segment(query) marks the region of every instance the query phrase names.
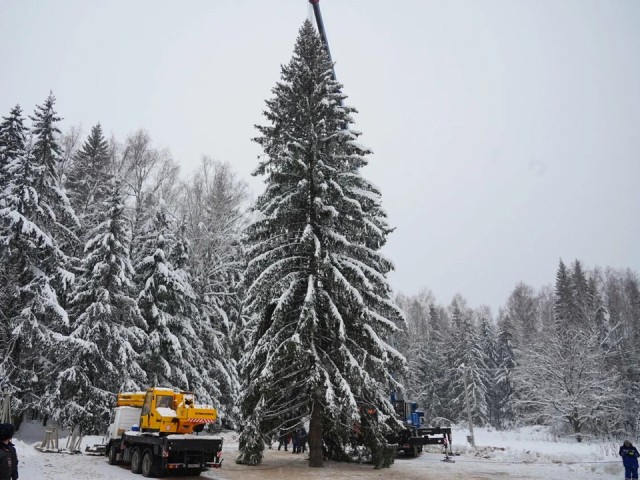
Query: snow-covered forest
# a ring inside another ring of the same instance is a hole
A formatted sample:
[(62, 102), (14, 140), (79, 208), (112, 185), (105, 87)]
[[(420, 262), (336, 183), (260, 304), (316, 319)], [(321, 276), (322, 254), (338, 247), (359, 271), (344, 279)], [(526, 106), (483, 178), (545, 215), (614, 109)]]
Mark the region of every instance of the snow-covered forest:
[(427, 289), (415, 296), (398, 295), (397, 301), (406, 314), (407, 328), (398, 339), (399, 347), (409, 361), (409, 371), (405, 379), (406, 390), (426, 411), (429, 419), (441, 417), (455, 423), (467, 421), (463, 381), (466, 377), (474, 424), (506, 429), (516, 426), (542, 424), (553, 426), (558, 432), (575, 436), (579, 442), (585, 436), (618, 436), (637, 432), (640, 427), (638, 333), (640, 326), (640, 283), (637, 274), (630, 270), (600, 269), (586, 270), (577, 259), (567, 266), (561, 259), (554, 282), (537, 290), (523, 283), (516, 285), (505, 304), (495, 316), (488, 307), (470, 308), (462, 295), (458, 295), (447, 304), (441, 304)]
[(244, 228), (248, 189), (228, 165), (204, 157), (201, 168), (188, 180), (179, 180), (178, 167), (166, 151), (156, 148), (143, 129), (123, 139), (107, 138), (98, 123), (84, 139), (75, 127), (62, 135), (54, 97), (51, 93), (30, 118), (30, 126), (18, 104), (4, 117), (0, 129), (1, 178), (0, 219), (1, 304), (2, 316), (0, 380), (2, 389), (13, 393), (13, 408), (18, 422), (26, 410), (39, 411), (67, 425), (81, 425), (87, 433), (102, 432), (117, 391), (140, 389), (150, 385), (167, 385), (196, 392), (202, 402), (217, 405), (230, 425), (238, 420), (234, 407), (239, 385), (231, 342), (241, 309), (237, 286), (242, 270), (238, 240)]
[(377, 466), (389, 466), (384, 450), (385, 436), (396, 427), (389, 393), (405, 389), (405, 396), (416, 400), (432, 424), (467, 421), (466, 393), (474, 423), (499, 428), (543, 424), (565, 429), (579, 440), (588, 435), (620, 435), (640, 428), (640, 282), (636, 272), (585, 268), (579, 261), (559, 262), (556, 278), (540, 290), (518, 283), (500, 311), (469, 307), (462, 294), (444, 304), (427, 291), (415, 296), (392, 293), (387, 277), (393, 264), (379, 252), (392, 230), (382, 207), (382, 193), (365, 178), (368, 149), (359, 143), (350, 107), (312, 24), (304, 23), (292, 56), (266, 104), (265, 125), (259, 126), (256, 141), (264, 151), (255, 171), (267, 185), (253, 203), (247, 186), (230, 165), (205, 157), (196, 173), (181, 178), (177, 162), (141, 129), (122, 139), (107, 135), (108, 126), (95, 125), (87, 135), (72, 127), (64, 132), (53, 92), (28, 116), (18, 104), (1, 118), (0, 135), (0, 390), (12, 392), (14, 421), (18, 427), (27, 412), (39, 412), (66, 427), (80, 426), (85, 434), (102, 434), (117, 392), (164, 386), (194, 391), (201, 402), (215, 404), (227, 426), (242, 427), (239, 462), (260, 464), (266, 439), (279, 430), (310, 422), (311, 465), (321, 466), (324, 443), (331, 458), (339, 460), (356, 421)]

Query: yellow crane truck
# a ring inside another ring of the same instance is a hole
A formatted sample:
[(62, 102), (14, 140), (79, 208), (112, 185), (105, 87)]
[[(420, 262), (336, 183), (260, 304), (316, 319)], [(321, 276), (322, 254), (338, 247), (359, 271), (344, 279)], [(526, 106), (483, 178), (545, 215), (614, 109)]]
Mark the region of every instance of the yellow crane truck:
[(154, 477), (170, 472), (185, 472), (192, 475), (197, 475), (210, 468), (219, 468), (222, 463), (222, 438), (199, 434), (207, 424), (216, 422), (217, 410), (210, 405), (196, 405), (193, 393), (173, 390), (169, 388), (153, 387), (144, 392), (120, 392), (117, 397), (117, 406), (113, 409), (108, 431), (105, 451), (109, 464), (130, 464), (132, 473), (140, 473), (145, 477)]

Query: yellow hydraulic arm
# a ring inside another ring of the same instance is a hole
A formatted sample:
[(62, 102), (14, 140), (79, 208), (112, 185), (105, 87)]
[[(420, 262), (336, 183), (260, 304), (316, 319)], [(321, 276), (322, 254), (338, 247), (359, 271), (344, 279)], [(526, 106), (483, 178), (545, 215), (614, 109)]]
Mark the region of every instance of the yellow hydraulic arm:
[(123, 392), (118, 394), (117, 401), (117, 406), (127, 406), (141, 408), (140, 421), (140, 430), (144, 432), (158, 432), (166, 434), (174, 433), (185, 434), (202, 431), (207, 423), (214, 423), (217, 419), (217, 410), (209, 405), (196, 405), (193, 393), (173, 390), (168, 388), (154, 387), (144, 392)]

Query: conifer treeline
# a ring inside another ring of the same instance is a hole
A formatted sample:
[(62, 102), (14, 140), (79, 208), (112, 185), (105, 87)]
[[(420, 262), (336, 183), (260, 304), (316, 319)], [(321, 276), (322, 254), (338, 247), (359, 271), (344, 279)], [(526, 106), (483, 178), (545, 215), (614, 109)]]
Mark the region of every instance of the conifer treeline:
[(200, 401), (216, 405), (231, 424), (238, 419), (235, 404), (239, 384), (229, 338), (241, 312), (236, 287), (241, 275), (237, 239), (242, 228), (247, 189), (227, 165), (204, 158), (201, 169), (186, 183), (176, 179), (177, 169), (167, 152), (155, 148), (145, 131), (136, 132), (121, 143), (106, 139), (100, 125), (96, 125), (80, 147), (77, 129), (63, 136), (59, 129), (54, 97), (51, 93), (42, 106), (37, 106), (28, 128), (20, 106), (13, 108), (0, 126), (0, 389), (13, 393), (13, 405), (17, 423), (28, 408), (43, 412), (66, 425), (81, 425), (85, 433), (102, 432), (116, 392), (160, 385), (195, 391)]
[(440, 306), (429, 291), (412, 297), (400, 295), (398, 301), (407, 314), (408, 329), (399, 340), (401, 350), (409, 361), (409, 373), (406, 379), (407, 393), (425, 409), (427, 418), (466, 422), (464, 379), (466, 374), (474, 423), (502, 428), (528, 424), (548, 424), (581, 440), (585, 434), (617, 435), (639, 431), (640, 345), (640, 282), (635, 272), (609, 269), (585, 271), (578, 260), (568, 267), (560, 260), (554, 289), (546, 287), (537, 291), (522, 283), (517, 285), (494, 321), (488, 308), (469, 309), (463, 297), (458, 294), (448, 307)]

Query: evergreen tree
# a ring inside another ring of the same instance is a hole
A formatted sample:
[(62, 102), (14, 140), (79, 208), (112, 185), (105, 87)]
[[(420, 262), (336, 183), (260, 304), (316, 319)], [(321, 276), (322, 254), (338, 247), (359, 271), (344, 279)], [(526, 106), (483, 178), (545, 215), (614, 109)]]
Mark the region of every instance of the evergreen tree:
[(444, 353), (447, 347), (433, 338), (417, 344), (420, 348), (407, 352), (408, 366), (416, 377), (414, 391), (408, 398), (416, 401), (424, 412), (427, 419), (433, 419), (437, 417), (446, 417), (449, 413), (448, 408), (449, 396), (445, 386), (447, 382), (449, 366), (445, 360)]
[[(76, 259), (72, 257), (71, 253), (77, 250), (79, 240), (75, 232), (79, 226), (79, 221), (69, 201), (59, 175), (59, 168), (61, 147), (58, 142), (60, 131), (57, 125), (60, 119), (54, 109), (55, 98), (51, 92), (42, 106), (37, 106), (34, 115), (30, 117), (33, 123), (32, 127), (33, 143), (32, 154), (39, 167), (37, 171), (39, 176), (36, 185), (40, 203), (46, 203), (51, 210), (50, 215), (41, 217), (66, 256), (62, 266), (71, 272)], [(59, 276), (52, 280), (62, 306), (66, 306), (66, 300), (73, 278), (69, 276)]]
[(494, 395), (495, 375), (498, 368), (498, 360), (497, 335), (495, 327), (490, 318), (490, 314), (488, 310), (479, 312), (478, 338), (482, 353), (485, 369), (479, 370), (479, 374), (486, 389), (485, 399), (487, 406), (487, 421), (493, 425), (497, 424), (496, 408), (495, 407), (496, 399)]
[[(449, 404), (451, 399), (448, 387), (450, 383), (450, 371), (452, 367), (447, 361), (450, 350), (449, 330), (447, 324), (447, 316), (434, 304), (435, 300), (431, 293), (421, 292), (417, 297), (406, 297), (400, 294), (396, 300), (398, 304), (406, 313), (408, 326), (407, 330), (397, 335), (404, 340), (397, 343), (397, 348), (407, 359), (407, 372), (404, 378), (404, 384), (406, 392), (406, 398), (417, 402), (419, 406), (425, 413), (425, 417), (431, 422), (435, 419), (448, 417), (450, 413)], [(436, 420), (439, 426), (441, 420)]]
[(72, 206), (81, 220), (83, 233), (92, 227), (92, 217), (96, 217), (97, 211), (102, 205), (108, 193), (110, 172), (110, 156), (109, 145), (104, 137), (101, 125), (97, 124), (93, 127), (89, 136), (79, 152), (75, 156), (66, 184)]
[(125, 212), (120, 185), (112, 179), (106, 186), (107, 199), (103, 202), (97, 225), (90, 233), (82, 263), (82, 274), (74, 291), (71, 303), (72, 307), (71, 338), (77, 340), (69, 350), (60, 354), (59, 366), (48, 387), (46, 398), (53, 406), (53, 416), (67, 426), (79, 425), (85, 433), (97, 434), (103, 430), (118, 391), (138, 391), (146, 385), (146, 375), (140, 364), (140, 355), (148, 341), (145, 332), (146, 324), (140, 313), (134, 297), (133, 270), (130, 260), (129, 245), (130, 241), (129, 222)]
[(562, 260), (560, 260), (558, 270), (556, 275), (555, 296), (554, 308), (556, 333), (560, 336), (563, 343), (570, 342), (573, 315), (572, 307), (574, 304), (573, 293), (571, 286), (571, 281), (567, 269)]
[(487, 368), (479, 336), (471, 317), (467, 312), (462, 312), (456, 301), (454, 301), (452, 312), (452, 318), (455, 334), (452, 338), (452, 345), (450, 357), (452, 367), (456, 370), (456, 375), (451, 383), (452, 409), (459, 414), (457, 420), (465, 419), (466, 403), (465, 396), (468, 395), (471, 410), (474, 422), (480, 425), (486, 424), (488, 420), (487, 389), (487, 382), (486, 378)]
[(493, 423), (496, 427), (503, 427), (512, 425), (516, 418), (514, 403), (514, 398), (513, 371), (516, 366), (516, 358), (513, 346), (514, 331), (514, 327), (508, 315), (504, 315), (500, 320), (498, 326), (498, 334), (496, 346), (496, 353), (494, 379), (494, 383), (490, 393), (491, 397), (491, 407)]
[(386, 275), (393, 266), (378, 253), (390, 231), (380, 204), (380, 193), (359, 174), (369, 151), (357, 143), (358, 132), (344, 127), (352, 122), (353, 108), (343, 105), (341, 86), (332, 78), (330, 62), (318, 35), (308, 20), (301, 28), (291, 63), (282, 68), (281, 80), (273, 90), (274, 97), (268, 101), (265, 115), (272, 125), (258, 127), (261, 135), (257, 140), (266, 154), (255, 173), (266, 175), (266, 190), (258, 199), (254, 208), (263, 216), (250, 227), (247, 234), (246, 307), (252, 317), (247, 326), (253, 338), (243, 362), (243, 395), (241, 402), (246, 425), (241, 436), (239, 462), (255, 465), (262, 460), (263, 437), (284, 424), (294, 425), (309, 417), (310, 466), (318, 467), (323, 465), (323, 441), (332, 457), (340, 457), (354, 422), (359, 422), (377, 468), (389, 463), (383, 451), (389, 422), (396, 421), (388, 393), (399, 388), (391, 374), (401, 368), (405, 359), (384, 340), (403, 321), (401, 312), (391, 300)]
[(572, 313), (571, 322), (573, 327), (577, 328), (590, 329), (596, 326), (591, 322), (592, 318), (590, 309), (592, 298), (587, 278), (580, 262), (575, 260), (569, 280), (572, 292), (572, 300), (571, 309)]
[(442, 417), (451, 418), (450, 411), (451, 393), (448, 387), (450, 385), (453, 366), (450, 361), (451, 345), (450, 341), (452, 334), (446, 312), (442, 307), (436, 307), (433, 302), (429, 308), (429, 323), (431, 330), (430, 340), (424, 355), (430, 359), (427, 372), (424, 376), (426, 391), (428, 396), (422, 398), (421, 404), (426, 413), (430, 411), (428, 418)]
[(431, 337), (438, 341), (443, 341), (445, 337), (449, 332), (450, 326), (445, 312), (442, 307), (436, 307), (434, 303), (432, 303), (429, 308), (429, 322), (431, 329)]
[(10, 112), (8, 117), (3, 117), (3, 121), (0, 124), (0, 207), (3, 206), (4, 198), (3, 192), (9, 181), (10, 177), (7, 168), (11, 162), (24, 153), (25, 148), (27, 128), (23, 124), (22, 111), (20, 105), (16, 105)]
[[(10, 112), (9, 117), (3, 117), (0, 127), (0, 209), (6, 206), (9, 202), (10, 191), (6, 188), (10, 183), (11, 175), (9, 168), (12, 163), (25, 154), (26, 133), (27, 129), (24, 127), (21, 107), (17, 104)], [(5, 358), (2, 354), (9, 351), (11, 334), (10, 325), (8, 319), (8, 306), (12, 301), (12, 296), (15, 292), (11, 283), (14, 279), (6, 268), (0, 268), (0, 309), (4, 314), (0, 323), (0, 355)], [(7, 375), (1, 366), (2, 362), (0, 362), (0, 378), (6, 379)], [(0, 230), (0, 234), (6, 235), (3, 225)], [(4, 381), (0, 379), (0, 388), (4, 388)], [(1, 263), (0, 267), (4, 267)]]
[(0, 210), (0, 262), (5, 283), (3, 292), (4, 344), (2, 355), (4, 359), (6, 380), (15, 396), (18, 415), (28, 408), (39, 408), (45, 381), (58, 353), (68, 348), (68, 340), (64, 335), (68, 322), (67, 313), (60, 303), (60, 291), (55, 287), (66, 286), (72, 279), (72, 275), (64, 268), (68, 261), (52, 228), (59, 224), (55, 212), (57, 207), (48, 201), (57, 197), (58, 186), (52, 177), (46, 174), (46, 168), (32, 153), (31, 145), (21, 152), (16, 151), (4, 169), (9, 181), (3, 192), (3, 206)]
[[(143, 363), (150, 385), (171, 387), (186, 390), (195, 389), (203, 401), (211, 400), (212, 386), (208, 375), (200, 375), (198, 369), (200, 365), (201, 340), (194, 329), (194, 322), (199, 314), (196, 304), (196, 296), (184, 269), (176, 270), (170, 259), (175, 240), (172, 224), (163, 202), (160, 201), (152, 223), (148, 224), (142, 237), (144, 241), (140, 251), (141, 259), (136, 266), (136, 272), (142, 289), (138, 297), (138, 306), (148, 326), (148, 348), (144, 355)], [(183, 260), (186, 253), (183, 247), (177, 259)]]

